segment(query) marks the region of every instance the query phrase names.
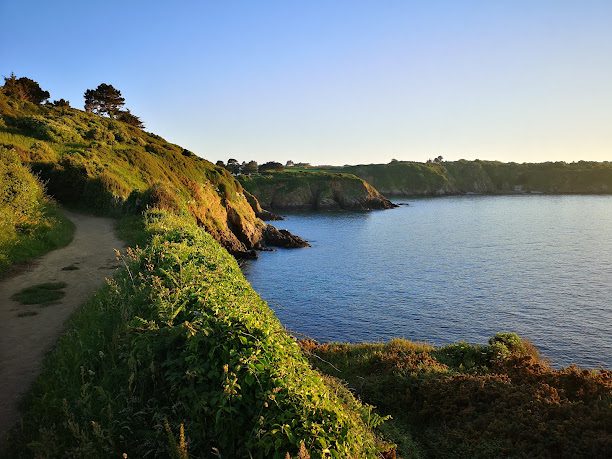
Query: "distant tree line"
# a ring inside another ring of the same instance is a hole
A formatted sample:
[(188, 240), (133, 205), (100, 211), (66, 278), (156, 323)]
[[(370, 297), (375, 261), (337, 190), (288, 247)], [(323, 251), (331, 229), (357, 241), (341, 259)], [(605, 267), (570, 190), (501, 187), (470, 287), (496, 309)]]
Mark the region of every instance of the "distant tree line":
[(285, 165), (279, 162), (272, 161), (264, 163), (260, 165), (255, 161), (252, 160), (247, 162), (244, 161), (241, 163), (234, 158), (230, 158), (226, 163), (221, 160), (215, 162), (217, 166), (225, 168), (234, 175), (263, 173), (267, 172), (282, 171), (286, 168), (298, 167), (305, 168), (312, 167), (307, 163), (295, 163), (291, 160), (287, 161)]
[[(129, 109), (124, 109), (125, 100), (122, 96), (120, 91), (109, 84), (101, 83), (96, 89), (87, 89), (84, 94), (85, 102), (85, 111), (118, 120), (139, 128), (143, 129), (144, 125), (139, 117), (131, 113)], [(4, 94), (9, 97), (39, 105), (45, 103), (46, 105), (64, 109), (70, 107), (70, 102), (62, 98), (52, 102), (48, 102), (50, 95), (49, 91), (43, 90), (40, 86), (38, 82), (26, 77), (17, 78), (13, 72), (9, 77), (4, 77), (4, 84), (1, 88)]]

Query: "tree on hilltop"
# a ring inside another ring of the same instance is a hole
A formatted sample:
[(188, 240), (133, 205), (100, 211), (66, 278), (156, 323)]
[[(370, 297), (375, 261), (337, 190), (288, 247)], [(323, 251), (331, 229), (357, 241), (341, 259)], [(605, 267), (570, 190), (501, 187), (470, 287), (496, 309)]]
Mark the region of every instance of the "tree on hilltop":
[(227, 162), (226, 166), (225, 166), (228, 171), (235, 175), (240, 173), (241, 169), (241, 165), (240, 164), (236, 159), (232, 158), (229, 158)]
[(102, 83), (95, 89), (89, 89), (84, 92), (85, 104), (85, 111), (95, 113), (101, 115), (106, 115), (112, 118), (116, 118), (125, 104), (125, 100), (122, 96), (120, 91), (109, 84)]
[(119, 121), (121, 121), (136, 127), (140, 129), (144, 129), (144, 125), (139, 117), (131, 113), (129, 109), (124, 111), (122, 110), (118, 111), (116, 118)]
[(252, 160), (245, 164), (243, 168), (243, 172), (248, 174), (253, 173), (257, 173), (258, 171), (258, 164), (257, 162)]
[(66, 100), (62, 98), (58, 100), (54, 100), (52, 103), (53, 106), (62, 108), (66, 108), (70, 107), (70, 105), (69, 101)]
[(9, 77), (4, 78), (5, 82), (3, 88), (3, 92), (9, 97), (28, 101), (37, 104), (41, 104), (50, 97), (50, 93), (47, 91), (42, 89), (39, 84), (35, 81), (26, 77), (17, 78), (13, 72)]

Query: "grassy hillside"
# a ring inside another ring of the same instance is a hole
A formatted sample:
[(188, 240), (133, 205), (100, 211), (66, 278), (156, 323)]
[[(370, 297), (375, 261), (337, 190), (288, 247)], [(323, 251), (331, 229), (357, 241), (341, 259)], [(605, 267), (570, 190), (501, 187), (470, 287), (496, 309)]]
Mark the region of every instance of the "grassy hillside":
[(353, 174), (366, 180), (382, 193), (388, 195), (437, 195), (471, 193), (499, 193), (532, 192), (563, 194), (612, 194), (612, 162), (589, 162), (581, 161), (573, 163), (558, 162), (523, 164), (476, 160), (472, 161), (451, 161), (426, 163), (395, 161), (388, 164), (379, 164), (348, 166), (326, 169), (331, 172), (340, 172)]
[(310, 457), (374, 457), (391, 447), (377, 439), (371, 429), (382, 421), (369, 407), (360, 404), (341, 384), (312, 370), (296, 342), (290, 338), (265, 302), (256, 294), (242, 274), (237, 263), (214, 239), (187, 218), (161, 210), (147, 211), (141, 241), (148, 240), (144, 249), (132, 251), (123, 259), (127, 267), (76, 314), (50, 357), (26, 402), (24, 422), (12, 434), (10, 457), (120, 457), (124, 452), (130, 457), (248, 457), (261, 458)]
[(612, 372), (608, 370), (580, 370), (576, 366), (556, 371), (540, 360), (534, 348), (514, 334), (497, 334), (486, 347), (461, 343), (440, 347), (400, 340), (394, 340), (385, 344), (316, 344), (304, 341), (303, 346), (310, 354), (312, 364), (331, 375), (345, 379), (363, 400), (376, 405), (394, 419), (384, 424), (384, 431), (399, 444), (399, 453), (406, 457), (455, 457), (474, 458), (507, 457), (604, 458), (612, 456)]
[(26, 261), (53, 249), (66, 245), (72, 238), (74, 227), (58, 210), (56, 206), (46, 195), (42, 183), (21, 161), (15, 150), (0, 146), (0, 277), (13, 264)]
[(365, 181), (351, 174), (346, 174), (322, 172), (294, 172), (289, 170), (285, 172), (272, 172), (241, 177), (240, 179), (244, 187), (257, 198), (264, 208), (273, 209), (312, 209), (316, 210), (333, 209), (366, 210), (373, 209), (386, 209), (394, 206), (373, 187)]
[(0, 144), (17, 152), (22, 160), (47, 182), (48, 192), (61, 203), (104, 214), (137, 213), (152, 205), (190, 215), (229, 250), (235, 253), (241, 253), (257, 247), (262, 243), (266, 226), (254, 213), (240, 184), (225, 170), (166, 140), (125, 123), (67, 107), (42, 106), (6, 97), (0, 90)]

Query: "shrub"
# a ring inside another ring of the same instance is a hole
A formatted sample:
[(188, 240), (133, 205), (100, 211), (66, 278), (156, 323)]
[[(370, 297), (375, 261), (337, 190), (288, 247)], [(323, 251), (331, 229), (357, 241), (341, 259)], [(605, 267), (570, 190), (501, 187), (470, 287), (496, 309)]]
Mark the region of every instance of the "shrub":
[(387, 424), (385, 430), (400, 446), (399, 454), (409, 457), (609, 457), (612, 450), (612, 437), (609, 427), (612, 386), (612, 372), (605, 370), (588, 371), (572, 367), (556, 370), (534, 359), (532, 345), (514, 333), (500, 333), (492, 337), (488, 346), (459, 343), (439, 348), (407, 345), (396, 340), (387, 344), (325, 345), (306, 344), (313, 364), (327, 373), (345, 379), (364, 401), (375, 404), (395, 418)]
[(57, 212), (56, 208), (49, 201), (45, 195), (43, 186), (27, 167), (22, 164), (18, 154), (15, 150), (2, 147), (0, 151), (0, 216), (0, 274), (4, 273), (11, 264), (28, 260), (52, 249), (65, 245), (71, 240), (73, 232), (73, 226), (67, 219)]

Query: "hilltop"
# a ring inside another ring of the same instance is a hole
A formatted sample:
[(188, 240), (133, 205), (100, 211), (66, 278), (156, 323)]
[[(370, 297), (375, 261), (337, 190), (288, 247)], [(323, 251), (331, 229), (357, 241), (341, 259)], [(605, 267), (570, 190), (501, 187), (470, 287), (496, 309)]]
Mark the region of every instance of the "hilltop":
[(183, 148), (128, 123), (65, 106), (41, 105), (8, 97), (0, 91), (0, 144), (4, 149), (16, 152), (20, 160), (45, 182), (48, 194), (62, 204), (106, 215), (138, 214), (149, 207), (156, 207), (189, 215), (228, 250), (235, 255), (253, 255), (252, 250), (261, 248), (266, 244), (307, 245), (298, 239), (287, 242), (275, 229), (258, 218), (251, 204), (258, 208), (256, 201), (227, 171)]
[(276, 210), (302, 209), (323, 210), (367, 210), (392, 208), (394, 205), (366, 181), (352, 174), (344, 173), (313, 172), (293, 171), (288, 168), (285, 172), (273, 171), (257, 174), (240, 176), (241, 183), (250, 193), (254, 195), (265, 208)]
[(558, 162), (536, 163), (504, 163), (496, 161), (466, 160), (458, 161), (432, 161), (425, 163), (406, 161), (393, 161), (387, 164), (350, 165), (338, 167), (327, 167), (313, 168), (318, 171), (353, 174), (367, 181), (383, 194), (390, 196), (420, 196), (451, 195), (468, 193), (491, 194), (526, 193), (573, 194), (612, 194), (612, 163), (579, 161), (572, 163)]

